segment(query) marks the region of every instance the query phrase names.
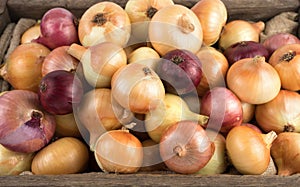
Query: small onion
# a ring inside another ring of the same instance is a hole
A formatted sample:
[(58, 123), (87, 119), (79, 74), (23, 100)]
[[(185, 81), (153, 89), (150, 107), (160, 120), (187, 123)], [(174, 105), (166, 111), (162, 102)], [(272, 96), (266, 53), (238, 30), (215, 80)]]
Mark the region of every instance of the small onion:
[(191, 174), (195, 173), (204, 167), (209, 161), (213, 155), (215, 148), (214, 143), (211, 142), (205, 131), (198, 123), (191, 121), (181, 121), (176, 123), (171, 126), (164, 132), (160, 141), (160, 154), (164, 162), (169, 169), (175, 172), (185, 174)]
[(259, 175), (265, 172), (269, 165), (270, 161), (270, 150), (272, 143), (277, 137), (276, 132), (272, 131), (266, 134), (259, 133), (251, 128), (246, 126), (237, 126), (232, 129), (228, 134), (226, 138), (226, 149), (231, 162), (236, 169), (242, 174), (255, 175)]
[(40, 22), (37, 23), (28, 29), (22, 34), (20, 43), (22, 44), (25, 43), (29, 43), (33, 41), (31, 40), (37, 39), (41, 34), (40, 26)]
[(226, 79), (228, 88), (235, 93), (242, 102), (246, 102), (250, 104), (261, 104), (266, 103), (270, 101), (276, 97), (279, 92), (281, 88), (281, 83), (280, 78), (277, 72), (270, 64), (266, 62), (264, 57), (260, 56), (257, 56), (253, 58), (248, 58), (242, 59), (234, 63), (228, 70)]
[(255, 110), (256, 105), (247, 103), (245, 102), (241, 102), (242, 106), (243, 114), (243, 118), (242, 122), (244, 123), (248, 123), (249, 122), (254, 118)]
[(259, 127), (266, 132), (273, 130), (277, 133), (286, 132), (300, 132), (300, 95), (296, 92), (285, 90), (281, 90), (277, 96), (271, 101), (264, 104), (258, 105), (256, 107), (255, 114), (255, 118), (257, 122)]
[(0, 104), (1, 108), (0, 113), (1, 120), (0, 127), (0, 144), (11, 150), (16, 152), (31, 153), (39, 150), (50, 142), (51, 139), (54, 134), (56, 124), (54, 116), (50, 115), (41, 108), (38, 98), (38, 94), (31, 91), (21, 90), (12, 90), (7, 92), (0, 97)]
[(99, 137), (95, 145), (95, 149), (94, 154), (97, 162), (99, 166), (104, 172), (123, 173), (135, 173), (139, 170), (142, 165), (143, 161), (143, 150), (142, 143), (134, 136), (125, 130), (112, 130), (108, 131)]
[(48, 145), (37, 153), (33, 159), (31, 167), (32, 172), (37, 175), (52, 175), (73, 174), (83, 172), (87, 167), (89, 157), (89, 153), (87, 147), (84, 143), (77, 139), (72, 137), (65, 137), (57, 140)]
[(39, 84), (42, 78), (41, 70), (44, 58), (50, 53), (49, 49), (42, 45), (37, 43), (25, 43), (16, 47), (8, 57), (4, 65), (1, 69), (0, 73), (4, 80), (8, 81), (12, 85), (14, 89), (28, 90), (32, 91), (37, 92)]
[(276, 49), (277, 49), (285, 45), (290, 44), (300, 44), (300, 41), (298, 37), (290, 33), (277, 33), (268, 37), (263, 41), (263, 45), (265, 46), (271, 55)]
[(74, 74), (70, 72), (63, 70), (57, 70), (49, 73), (44, 76), (40, 82), (39, 89), (38, 93), (40, 102), (44, 109), (48, 112), (52, 114), (59, 115), (63, 115), (68, 114), (73, 112), (73, 104), (78, 104), (80, 101), (83, 94), (82, 84), (78, 77)]
[(86, 10), (81, 17), (78, 27), (78, 33), (79, 39), (81, 44), (86, 47), (95, 45), (104, 42), (111, 42), (121, 46), (125, 46), (128, 41), (130, 37), (131, 31), (130, 20), (125, 10), (119, 5), (113, 2), (105, 1), (107, 2), (99, 2), (93, 5)]
[(163, 8), (156, 12), (156, 13), (152, 18), (149, 24), (149, 40), (153, 46), (153, 47), (161, 56), (172, 50), (177, 49), (185, 49), (195, 53), (201, 48), (203, 40), (203, 33), (200, 21), (199, 20), (192, 10), (182, 5), (174, 4)]
[(56, 121), (56, 126), (55, 135), (59, 137), (74, 137), (81, 138), (81, 134), (78, 128), (76, 121), (74, 117), (74, 113), (68, 113), (70, 114), (62, 115), (56, 115), (54, 116)]
[(148, 66), (151, 68), (155, 71), (156, 71), (156, 67), (160, 60), (160, 56), (153, 48), (145, 46), (141, 47), (140, 47), (132, 51), (128, 56), (128, 63), (140, 63)]

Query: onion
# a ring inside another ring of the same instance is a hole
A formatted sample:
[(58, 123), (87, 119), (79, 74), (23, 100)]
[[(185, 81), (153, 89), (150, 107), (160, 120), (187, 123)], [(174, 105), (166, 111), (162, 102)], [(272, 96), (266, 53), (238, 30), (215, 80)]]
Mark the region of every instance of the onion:
[(104, 172), (123, 173), (135, 173), (139, 170), (142, 165), (143, 161), (143, 150), (142, 143), (134, 136), (125, 130), (111, 130), (113, 131), (108, 131), (99, 137), (95, 145), (95, 149), (94, 154), (97, 162), (99, 166)]
[(169, 169), (175, 172), (185, 174), (191, 174), (195, 173), (205, 166), (209, 161), (213, 155), (215, 148), (214, 143), (211, 142), (204, 130), (198, 123), (190, 121), (181, 121), (176, 123), (171, 126), (164, 132), (160, 141), (160, 154), (164, 162)]
[(266, 103), (270, 101), (276, 97), (279, 92), (281, 88), (281, 83), (280, 78), (277, 72), (270, 64), (266, 62), (264, 57), (258, 56), (252, 58), (248, 58), (242, 59), (234, 63), (229, 69), (227, 73), (227, 84), (228, 88), (236, 94), (241, 101), (251, 104), (261, 104)]
[(77, 43), (79, 42), (77, 30), (77, 22), (76, 18), (73, 14), (73, 13), (66, 9), (61, 7), (57, 7), (49, 10), (44, 14), (41, 20), (40, 26), (41, 32), (41, 36), (34, 40), (32, 41), (40, 43), (51, 49), (54, 49), (61, 46), (68, 46), (72, 44), (73, 43)]
[(242, 123), (241, 126), (246, 126), (251, 128), (259, 133), (263, 133), (259, 127), (258, 126), (251, 123)]
[(235, 43), (228, 47), (224, 52), (224, 54), (228, 61), (230, 65), (239, 60), (245, 58), (252, 58), (258, 55), (266, 57), (265, 58), (267, 62), (268, 60), (270, 55), (268, 51), (264, 46), (264, 45), (258, 42), (252, 41), (241, 41), (236, 43)]
[(278, 134), (278, 135), (271, 148), (271, 154), (278, 169), (278, 173), (276, 173), (280, 176), (289, 176), (293, 174), (300, 173), (300, 156), (299, 158), (300, 152), (300, 134), (295, 132), (285, 132)]
[(67, 51), (70, 48), (67, 46), (60, 46), (62, 47), (58, 47), (52, 50), (45, 58), (42, 65), (42, 76), (44, 76), (48, 73), (57, 70), (64, 70), (72, 72), (75, 72), (77, 67), (79, 63), (79, 60), (68, 54)]
[(128, 58), (128, 63), (140, 63), (148, 66), (154, 70), (155, 72), (156, 70), (157, 64), (158, 64), (160, 60), (160, 56), (159, 55), (153, 48), (144, 46), (143, 47), (139, 47), (131, 52), (129, 53)]
[(298, 37), (290, 33), (276, 33), (266, 38), (262, 43), (269, 52), (269, 54), (272, 54), (274, 51), (282, 46), (289, 44), (300, 44), (300, 41)]
[(40, 26), (40, 22), (37, 23), (28, 29), (22, 34), (20, 43), (22, 44), (24, 43), (28, 43), (32, 42), (32, 40), (36, 39), (41, 35)]
[(1, 108), (0, 113), (1, 120), (0, 125), (0, 144), (11, 150), (16, 152), (31, 153), (39, 150), (43, 147), (48, 144), (52, 137), (54, 133), (56, 124), (54, 116), (50, 115), (41, 108), (38, 98), (38, 94), (31, 91), (21, 90), (12, 90), (8, 91), (0, 97), (0, 104)]
[(231, 162), (236, 169), (242, 174), (246, 175), (258, 175), (264, 173), (268, 167), (270, 162), (270, 150), (272, 143), (277, 137), (276, 132), (272, 131), (267, 134), (263, 134), (259, 133), (251, 128), (246, 126), (237, 126), (232, 129), (228, 134), (226, 138), (226, 149)]
[(242, 106), (243, 114), (243, 118), (242, 122), (245, 123), (247, 123), (251, 121), (254, 117), (255, 109), (256, 105), (247, 103), (245, 102), (241, 102)]
[(73, 113), (68, 113), (70, 114), (62, 115), (55, 115), (56, 125), (55, 135), (59, 137), (72, 137), (81, 138), (81, 134), (79, 130)]
[(1, 69), (0, 73), (4, 80), (8, 81), (12, 85), (14, 89), (28, 90), (36, 92), (38, 91), (38, 86), (42, 78), (41, 70), (44, 58), (50, 53), (49, 49), (42, 45), (37, 43), (26, 43), (18, 46), (12, 51), (8, 57), (4, 65)]
[(255, 117), (259, 127), (266, 132), (268, 132), (272, 130), (279, 134), (279, 133), (284, 132), (300, 132), (300, 95), (296, 92), (285, 90), (281, 90), (277, 96), (271, 101), (267, 103), (261, 105), (257, 105), (255, 112)]
[(31, 167), (33, 174), (40, 175), (53, 175), (72, 174), (82, 172), (87, 168), (89, 157), (89, 153), (87, 147), (84, 143), (77, 139), (72, 137), (65, 137), (57, 140), (48, 145), (37, 153), (33, 159)]
[(69, 114), (73, 112), (73, 104), (78, 104), (80, 101), (83, 94), (82, 84), (75, 74), (64, 70), (57, 70), (51, 72), (44, 76), (40, 83), (38, 92), (39, 98), (41, 104), (45, 110), (52, 114), (61, 115)]
[(187, 50), (181, 49), (176, 49), (168, 52), (162, 56), (162, 60), (157, 64), (156, 72), (163, 81), (167, 92), (181, 95), (189, 93), (196, 90), (196, 86), (200, 83), (202, 76), (202, 65), (198, 57), (193, 53)]
[(200, 114), (209, 116), (209, 120), (207, 124), (207, 128), (218, 130), (222, 133), (227, 134), (233, 127), (241, 125), (243, 117), (242, 105), (240, 101), (234, 93), (230, 90), (224, 87), (215, 87), (209, 91), (202, 97), (201, 101)]

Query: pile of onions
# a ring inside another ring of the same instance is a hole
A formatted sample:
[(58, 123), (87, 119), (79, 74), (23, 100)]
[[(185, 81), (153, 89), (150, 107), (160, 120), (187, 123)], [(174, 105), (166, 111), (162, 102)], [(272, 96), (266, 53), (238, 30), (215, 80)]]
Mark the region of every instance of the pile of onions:
[(0, 97), (0, 104), (1, 108), (0, 113), (1, 120), (0, 125), (1, 130), (0, 133), (0, 144), (11, 150), (16, 152), (31, 153), (39, 150), (50, 142), (51, 139), (54, 134), (56, 124), (54, 116), (50, 115), (41, 108), (37, 94), (31, 91), (21, 90), (12, 90), (7, 92)]
[(246, 102), (250, 104), (261, 104), (266, 103), (270, 101), (276, 97), (279, 92), (281, 88), (281, 83), (280, 78), (277, 72), (270, 64), (266, 62), (264, 57), (260, 56), (257, 56), (253, 58), (248, 58), (242, 59), (234, 63), (228, 70), (226, 79), (228, 88), (236, 94), (241, 101)]
[(125, 46), (130, 38), (131, 30), (130, 20), (125, 10), (119, 5), (113, 2), (100, 2), (93, 5), (88, 8), (83, 14), (79, 22), (78, 29), (78, 34), (80, 42), (83, 46), (92, 46), (104, 42), (111, 42), (121, 46)]
[(286, 132), (300, 132), (300, 121), (299, 117), (300, 113), (300, 95), (296, 92), (285, 90), (281, 90), (277, 96), (271, 101), (267, 103), (261, 105), (257, 105), (255, 111), (255, 117), (258, 124), (265, 132), (274, 131), (277, 133)]
[(168, 168), (173, 171), (178, 173), (187, 174), (191, 174), (195, 173), (204, 167), (209, 161), (213, 155), (215, 148), (214, 143), (211, 142), (207, 135), (205, 131), (197, 122), (189, 121), (181, 121), (176, 123), (171, 126), (164, 132), (160, 141), (160, 153), (161, 157)]
[(298, 37), (290, 33), (277, 33), (268, 37), (264, 40), (262, 44), (266, 47), (270, 54), (271, 54), (277, 49), (285, 45), (290, 44), (300, 44), (300, 41)]
[(4, 65), (1, 69), (0, 74), (3, 78), (5, 80), (10, 83), (13, 87), (15, 89), (28, 90), (32, 91), (37, 92), (39, 84), (42, 78), (41, 70), (44, 58), (50, 53), (49, 49), (42, 45), (37, 43), (25, 43), (16, 47), (8, 57)]
[(269, 60), (269, 63), (275, 68), (279, 75), (281, 82), (282, 87), (285, 89), (289, 90), (296, 91), (300, 90), (300, 43), (296, 44), (291, 44), (285, 45), (281, 47), (274, 51)]
[(33, 42), (37, 42), (42, 44), (51, 49), (54, 49), (61, 46), (67, 46), (72, 44), (73, 43), (77, 43), (79, 42), (78, 38), (77, 27), (76, 23), (77, 23), (76, 17), (73, 14), (73, 13), (66, 9), (61, 7), (57, 7), (49, 10), (44, 14), (41, 20), (40, 26), (41, 34), (38, 38), (33, 40)]
[(201, 0), (196, 3), (191, 9), (197, 16), (199, 19), (201, 23), (201, 25), (203, 29), (203, 42), (206, 46), (210, 46), (214, 44), (218, 41), (219, 38), (224, 25), (226, 24), (227, 18), (227, 10), (224, 4), (221, 0)]
[(174, 49), (185, 49), (195, 53), (201, 48), (203, 40), (203, 33), (200, 21), (199, 20), (192, 10), (182, 5), (174, 4), (163, 8), (156, 12), (156, 13), (152, 18), (149, 24), (149, 40), (156, 51), (161, 55), (163, 55), (170, 51)]

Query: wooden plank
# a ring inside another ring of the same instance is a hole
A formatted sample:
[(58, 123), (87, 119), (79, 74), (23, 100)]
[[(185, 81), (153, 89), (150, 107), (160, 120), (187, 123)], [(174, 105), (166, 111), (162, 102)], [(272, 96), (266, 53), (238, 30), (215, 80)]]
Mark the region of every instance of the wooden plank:
[[(300, 5), (300, 2), (297, 0), (264, 0), (263, 3), (259, 0), (254, 1), (252, 0), (222, 0), (227, 7), (229, 16), (229, 20), (236, 19), (244, 19), (248, 20), (250, 19), (254, 21), (259, 20), (266, 20), (281, 12), (286, 11), (297, 11)], [(50, 8), (59, 6), (68, 8), (79, 18), (85, 10), (92, 5), (98, 2), (105, 1), (103, 0), (75, 0), (77, 1), (69, 0), (64, 0), (48, 1), (45, 4), (43, 0), (8, 0), (7, 5), (9, 9), (10, 14), (14, 21), (21, 17), (32, 18), (36, 19), (41, 18), (43, 13)], [(193, 5), (200, 0), (174, 0), (175, 3), (186, 5), (188, 7), (194, 6)], [(128, 0), (109, 0), (115, 2), (124, 7), (127, 1)]]

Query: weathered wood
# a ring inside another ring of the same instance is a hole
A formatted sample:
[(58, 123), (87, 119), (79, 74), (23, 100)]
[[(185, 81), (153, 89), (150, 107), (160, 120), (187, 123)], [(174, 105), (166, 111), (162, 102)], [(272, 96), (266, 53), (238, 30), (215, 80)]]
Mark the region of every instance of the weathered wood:
[[(248, 20), (250, 19), (254, 21), (259, 20), (266, 20), (276, 15), (281, 12), (286, 11), (297, 11), (300, 5), (300, 2), (297, 0), (264, 0), (263, 2), (258, 0), (255, 1), (251, 0), (222, 0), (226, 6), (228, 10), (229, 20), (236, 19), (244, 19)], [(46, 4), (43, 0), (8, 0), (7, 5), (11, 16), (14, 21), (22, 17), (32, 18), (36, 19), (41, 18), (44, 12), (51, 8), (56, 7), (65, 7), (72, 11), (79, 18), (85, 10), (89, 7), (98, 2), (105, 1), (103, 0), (75, 0), (77, 1), (69, 0), (63, 0), (49, 1), (48, 0)], [(188, 7), (192, 6), (200, 0), (174, 0), (175, 3), (180, 4), (186, 5)], [(115, 2), (124, 7), (127, 1), (128, 0), (109, 0)]]
[(155, 173), (121, 174), (108, 174), (100, 172), (95, 172), (91, 173), (66, 175), (55, 176), (57, 175), (33, 175), (11, 176), (4, 176), (0, 177), (0, 186), (10, 187), (11, 186), (28, 186), (32, 187), (37, 186), (92, 186), (144, 186), (196, 186), (247, 186), (296, 186), (300, 183), (300, 175), (293, 175), (288, 177), (276, 176), (263, 176), (241, 175), (218, 175), (212, 176), (190, 175), (186, 175), (163, 173), (159, 172)]

